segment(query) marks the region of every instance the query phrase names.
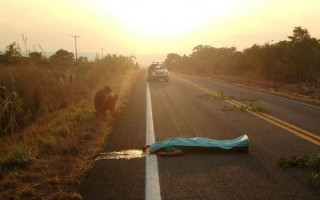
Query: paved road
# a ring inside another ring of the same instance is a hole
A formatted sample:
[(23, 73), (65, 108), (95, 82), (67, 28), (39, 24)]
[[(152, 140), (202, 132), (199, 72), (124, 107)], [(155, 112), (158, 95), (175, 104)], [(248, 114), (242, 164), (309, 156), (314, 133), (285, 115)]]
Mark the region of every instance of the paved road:
[[(181, 157), (163, 158), (159, 157), (158, 161), (161, 195), (162, 199), (320, 199), (320, 189), (301, 181), (306, 170), (296, 169), (281, 169), (274, 164), (280, 157), (306, 154), (313, 155), (319, 154), (319, 146), (293, 134), (245, 111), (225, 111), (227, 107), (232, 107), (227, 102), (215, 97), (181, 80), (186, 80), (211, 90), (222, 93), (245, 104), (258, 105), (268, 110), (269, 114), (315, 134), (320, 135), (320, 108), (295, 102), (213, 80), (208, 78), (177, 74), (172, 74), (170, 83), (160, 82), (150, 82), (150, 88), (153, 114), (155, 138), (159, 141), (174, 137), (194, 137), (199, 136), (217, 139), (231, 139), (247, 133), (252, 143), (248, 153), (188, 153)], [(144, 199), (145, 191), (145, 158), (139, 158), (128, 160), (98, 160), (82, 186), (82, 193), (85, 199)], [(128, 106), (124, 111), (121, 119), (117, 121), (106, 145), (106, 151), (120, 150), (131, 148), (138, 148), (145, 143), (145, 79), (142, 74), (133, 90)]]

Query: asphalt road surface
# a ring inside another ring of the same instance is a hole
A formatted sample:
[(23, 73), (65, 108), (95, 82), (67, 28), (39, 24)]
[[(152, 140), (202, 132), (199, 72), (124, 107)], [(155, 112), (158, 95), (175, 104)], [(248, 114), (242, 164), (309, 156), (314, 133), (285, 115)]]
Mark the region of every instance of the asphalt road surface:
[[(160, 141), (175, 137), (206, 137), (214, 139), (232, 139), (245, 134), (250, 138), (250, 147), (248, 153), (204, 153), (192, 152), (186, 153), (181, 157), (158, 157), (158, 170), (161, 199), (320, 199), (320, 187), (303, 181), (303, 177), (309, 171), (305, 169), (284, 169), (277, 167), (276, 163), (280, 157), (308, 154), (310, 156), (315, 156), (320, 153), (320, 107), (309, 105), (251, 90), (203, 77), (171, 73), (170, 82), (149, 82), (152, 106), (155, 140)], [(146, 169), (146, 159), (143, 157), (131, 159), (106, 159), (98, 160), (82, 185), (81, 193), (85, 199), (145, 199)], [(145, 75), (141, 74), (129, 97), (129, 103), (114, 126), (113, 130), (106, 143), (105, 152), (118, 151), (129, 149), (139, 149), (146, 141), (146, 88)], [(262, 110), (267, 113), (258, 114), (254, 111), (248, 112), (241, 110), (234, 109), (230, 101), (250, 106)], [(281, 123), (274, 122), (281, 119)], [(217, 96), (211, 95), (216, 92)]]

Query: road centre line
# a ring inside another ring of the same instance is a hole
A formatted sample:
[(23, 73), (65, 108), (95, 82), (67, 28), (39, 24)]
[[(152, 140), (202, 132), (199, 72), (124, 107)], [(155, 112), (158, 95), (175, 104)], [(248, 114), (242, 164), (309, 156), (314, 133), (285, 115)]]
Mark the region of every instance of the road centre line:
[[(146, 180), (145, 195), (145, 199), (148, 200), (161, 200), (160, 189), (159, 178), (158, 169), (157, 156), (153, 155), (154, 156), (146, 156)], [(150, 83), (146, 82), (146, 144), (151, 144), (155, 142), (154, 129), (152, 110), (151, 98), (149, 84)]]
[[(251, 114), (264, 120), (272, 124), (289, 132), (310, 142), (319, 146), (320, 146), (320, 136), (300, 128), (296, 126), (284, 121), (265, 113), (260, 112), (256, 111), (252, 111), (252, 108), (240, 102), (231, 99), (225, 98), (224, 101), (227, 102), (232, 105), (242, 108)], [(177, 79), (192, 86), (217, 97), (219, 97), (218, 93), (207, 88), (189, 81), (175, 76), (173, 76)]]
[(222, 82), (228, 84), (234, 85), (235, 86), (240, 87), (247, 90), (253, 91), (259, 93), (276, 98), (282, 99), (288, 101), (303, 105), (310, 107), (317, 108), (315, 109), (320, 109), (320, 106), (314, 105), (307, 103), (302, 102), (295, 100), (290, 99), (283, 97), (272, 94), (270, 94), (266, 92), (257, 90), (257, 89), (248, 88), (242, 85), (238, 84), (232, 84), (227, 81), (223, 80), (210, 77), (204, 77), (207, 78), (209, 80), (213, 80), (218, 82)]

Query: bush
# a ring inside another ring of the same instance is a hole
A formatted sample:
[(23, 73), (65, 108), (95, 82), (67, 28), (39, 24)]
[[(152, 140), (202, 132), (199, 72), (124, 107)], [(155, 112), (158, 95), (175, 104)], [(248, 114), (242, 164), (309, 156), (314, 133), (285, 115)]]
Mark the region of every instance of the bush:
[(9, 134), (15, 131), (19, 126), (18, 121), (19, 123), (19, 118), (20, 114), (22, 111), (22, 107), (23, 103), (21, 98), (15, 90), (8, 94), (3, 93), (3, 95), (4, 99), (0, 100), (0, 136), (3, 135)]
[(68, 126), (64, 125), (60, 126), (62, 127), (58, 127), (58, 128), (53, 130), (52, 133), (54, 136), (59, 136), (64, 137), (69, 134), (70, 130), (70, 128)]
[(320, 155), (318, 155), (315, 159), (311, 160), (310, 159), (307, 155), (302, 155), (304, 156), (292, 156), (289, 158), (281, 158), (277, 161), (276, 165), (282, 168), (294, 167), (303, 168), (308, 168), (312, 170), (312, 171), (307, 173), (305, 176), (304, 180), (308, 182), (316, 182), (317, 184), (320, 183)]
[(0, 156), (0, 170), (7, 170), (16, 167), (20, 168), (24, 168), (28, 166), (32, 161), (36, 159), (37, 154), (37, 150), (34, 147), (26, 145), (13, 145), (8, 148), (7, 147), (7, 152), (4, 154)]

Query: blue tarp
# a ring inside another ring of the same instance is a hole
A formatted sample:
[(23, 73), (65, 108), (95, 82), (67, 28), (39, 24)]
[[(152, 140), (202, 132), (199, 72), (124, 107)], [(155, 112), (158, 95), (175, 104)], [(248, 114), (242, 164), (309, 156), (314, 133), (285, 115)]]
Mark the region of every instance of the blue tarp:
[(182, 138), (180, 137), (174, 138), (160, 142), (156, 142), (150, 145), (150, 152), (155, 152), (160, 149), (168, 147), (175, 147), (173, 146), (180, 147), (178, 146), (185, 147), (215, 147), (225, 149), (231, 149), (237, 147), (249, 147), (250, 143), (249, 139), (247, 135), (243, 135), (235, 139), (229, 140), (215, 140), (202, 137), (188, 138)]

